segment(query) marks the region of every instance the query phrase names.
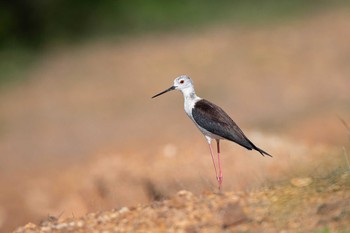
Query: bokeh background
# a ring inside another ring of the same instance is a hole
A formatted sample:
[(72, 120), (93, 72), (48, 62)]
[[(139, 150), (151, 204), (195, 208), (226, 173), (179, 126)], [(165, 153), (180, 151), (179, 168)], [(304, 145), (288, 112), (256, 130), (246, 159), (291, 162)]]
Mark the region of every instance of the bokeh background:
[(185, 73), (193, 78), (198, 95), (219, 105), (228, 112), (254, 143), (275, 156), (267, 159), (227, 141), (222, 143), (224, 191), (247, 191), (298, 176), (321, 176), (331, 170), (349, 168), (345, 156), (350, 153), (347, 131), (342, 121), (350, 122), (350, 2), (345, 0), (325, 1), (250, 0), (246, 1), (178, 1), (166, 2), (157, 0), (141, 1), (77, 1), (59, 0), (1, 1), (0, 9), (0, 232), (7, 232), (30, 221), (36, 223), (55, 217), (77, 217), (89, 212), (140, 204), (169, 197), (181, 189), (197, 193), (216, 191), (217, 186), (207, 144), (204, 138), (184, 113), (182, 94), (173, 92), (155, 99), (151, 96), (171, 86), (174, 78)]

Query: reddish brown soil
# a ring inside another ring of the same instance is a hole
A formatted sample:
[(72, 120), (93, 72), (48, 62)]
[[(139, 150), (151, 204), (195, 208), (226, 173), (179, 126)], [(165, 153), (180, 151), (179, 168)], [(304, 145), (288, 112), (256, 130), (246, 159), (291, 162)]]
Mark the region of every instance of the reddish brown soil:
[(267, 232), (350, 232), (349, 222), (350, 218), (350, 171), (330, 174), (325, 178), (312, 179), (308, 177), (304, 178), (293, 179), (290, 184), (285, 184), (272, 187), (266, 187), (258, 191), (242, 192), (214, 193), (210, 192), (197, 196), (187, 191), (182, 190), (170, 199), (146, 205), (139, 205), (135, 207), (127, 207), (94, 213), (90, 213), (81, 218), (60, 219), (49, 217), (38, 225), (31, 223), (17, 229), (15, 233), (54, 232), (187, 232)]

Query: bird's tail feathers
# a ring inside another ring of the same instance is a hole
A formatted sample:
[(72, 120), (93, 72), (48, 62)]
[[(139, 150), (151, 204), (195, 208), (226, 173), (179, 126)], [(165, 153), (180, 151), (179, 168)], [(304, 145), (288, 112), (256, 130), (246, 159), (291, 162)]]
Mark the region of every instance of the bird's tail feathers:
[(256, 150), (263, 156), (267, 155), (268, 156), (272, 157), (273, 156), (263, 150), (255, 146), (254, 147), (255, 151)]
[(250, 140), (248, 140), (251, 144), (252, 145), (252, 149), (256, 150), (257, 151), (263, 156), (267, 155), (268, 156), (272, 157), (273, 156), (263, 150), (254, 145)]

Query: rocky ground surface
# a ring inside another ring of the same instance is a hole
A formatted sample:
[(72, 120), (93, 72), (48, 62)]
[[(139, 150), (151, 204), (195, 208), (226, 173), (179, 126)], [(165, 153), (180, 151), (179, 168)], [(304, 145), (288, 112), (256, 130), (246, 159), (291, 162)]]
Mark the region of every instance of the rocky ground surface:
[(154, 202), (150, 204), (131, 207), (124, 207), (101, 212), (90, 213), (80, 218), (61, 219), (58, 217), (50, 216), (39, 224), (29, 223), (22, 227), (17, 228), (14, 232), (18, 233), (51, 232), (185, 232), (189, 233), (202, 232), (317, 232), (350, 232), (350, 171), (337, 171), (323, 177), (318, 178), (302, 177), (292, 179), (288, 182), (283, 182), (270, 187), (266, 187), (250, 192), (237, 192), (205, 193), (197, 195), (185, 190), (178, 192), (173, 198)]

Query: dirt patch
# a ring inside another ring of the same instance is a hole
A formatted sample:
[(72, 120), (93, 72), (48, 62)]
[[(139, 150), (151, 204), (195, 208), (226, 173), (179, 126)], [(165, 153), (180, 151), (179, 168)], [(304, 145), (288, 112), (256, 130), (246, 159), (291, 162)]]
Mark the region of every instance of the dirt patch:
[(315, 232), (319, 231), (332, 232), (346, 232), (350, 231), (349, 225), (350, 217), (350, 172), (338, 172), (325, 178), (312, 179), (311, 183), (303, 188), (287, 184), (266, 188), (252, 192), (206, 193), (199, 195), (195, 195), (188, 191), (180, 191), (173, 198), (145, 205), (140, 205), (133, 207), (125, 207), (102, 212), (88, 214), (81, 218), (59, 219), (48, 219), (38, 225), (30, 223), (23, 227), (18, 228), (15, 232), (19, 233), (24, 232), (145, 232)]

